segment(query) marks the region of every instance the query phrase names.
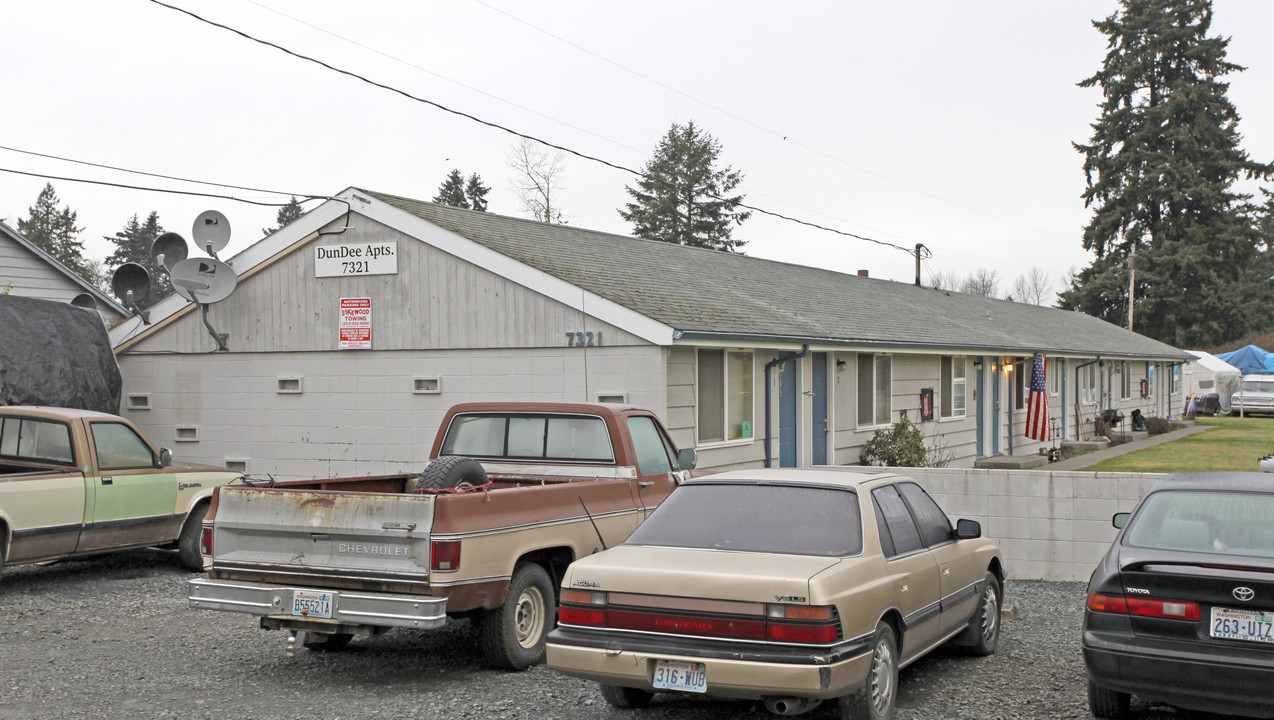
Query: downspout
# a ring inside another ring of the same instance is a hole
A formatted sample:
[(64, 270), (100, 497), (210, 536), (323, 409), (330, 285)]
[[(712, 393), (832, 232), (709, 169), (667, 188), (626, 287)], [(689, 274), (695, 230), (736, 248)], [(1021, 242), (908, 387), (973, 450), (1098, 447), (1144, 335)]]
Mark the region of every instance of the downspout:
[(772, 368), (776, 365), (791, 360), (803, 358), (810, 353), (810, 346), (806, 343), (800, 352), (785, 356), (780, 356), (768, 362), (764, 367), (765, 399), (765, 468), (772, 468), (772, 414), (771, 410), (772, 396), (772, 384), (771, 380)]
[[(1101, 357), (1099, 355), (1096, 359), (1079, 365), (1075, 367), (1075, 377), (1076, 403), (1080, 402), (1078, 392), (1080, 381), (1079, 379), (1081, 370), (1088, 366), (1101, 361)], [(1082, 416), (1077, 413), (1076, 420), (1076, 441), (1082, 437)]]

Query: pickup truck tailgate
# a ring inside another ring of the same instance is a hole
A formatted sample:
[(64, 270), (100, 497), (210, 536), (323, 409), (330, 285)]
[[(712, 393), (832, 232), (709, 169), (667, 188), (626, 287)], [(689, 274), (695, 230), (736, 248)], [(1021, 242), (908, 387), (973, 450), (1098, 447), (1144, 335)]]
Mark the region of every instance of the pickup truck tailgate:
[(430, 540), (435, 498), (429, 495), (270, 489), (226, 486), (220, 489), (212, 540), (214, 572), (242, 570), (254, 572), (332, 576), (353, 579), (419, 583), (426, 582), (430, 565)]

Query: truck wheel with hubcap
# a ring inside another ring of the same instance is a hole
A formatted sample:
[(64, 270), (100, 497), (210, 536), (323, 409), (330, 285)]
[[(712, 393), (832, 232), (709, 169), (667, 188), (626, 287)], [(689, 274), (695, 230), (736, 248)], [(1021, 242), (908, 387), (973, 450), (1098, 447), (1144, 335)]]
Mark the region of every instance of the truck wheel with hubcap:
[(420, 474), (417, 487), (425, 489), (447, 489), (473, 487), (485, 484), (487, 480), (486, 471), (480, 463), (472, 458), (461, 456), (442, 456), (430, 462)]
[(523, 670), (542, 661), (544, 657), (546, 636), (553, 625), (555, 616), (555, 598), (553, 584), (544, 568), (535, 563), (521, 563), (516, 567), (509, 585), (504, 604), (497, 608), (485, 611), (478, 618), (477, 627), (481, 647), (486, 660), (492, 667), (517, 670)]
[(897, 698), (899, 659), (894, 631), (887, 623), (879, 622), (875, 631), (872, 656), (866, 684), (854, 694), (840, 698), (839, 704), (840, 716), (843, 720), (889, 720), (893, 717)]
[(209, 502), (203, 502), (191, 512), (182, 528), (178, 542), (178, 551), (181, 562), (187, 569), (198, 572), (203, 570), (203, 561), (200, 549), (200, 536), (202, 532), (202, 525), (209, 508)]

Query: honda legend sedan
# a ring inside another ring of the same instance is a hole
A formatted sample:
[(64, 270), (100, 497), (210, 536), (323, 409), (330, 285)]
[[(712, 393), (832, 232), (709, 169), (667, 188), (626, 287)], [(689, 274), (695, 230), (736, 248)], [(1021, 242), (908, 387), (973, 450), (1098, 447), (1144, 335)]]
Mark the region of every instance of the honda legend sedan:
[(1172, 474), (1156, 483), (1132, 512), (1114, 515), (1113, 523), (1122, 529), (1091, 577), (1082, 634), (1083, 653), (1087, 668), (1090, 709), (1096, 717), (1117, 718), (1129, 716), (1131, 695), (1192, 709), (1254, 717), (1274, 717), (1274, 475), (1263, 473), (1213, 472)]
[(955, 526), (915, 480), (869, 468), (827, 470), (755, 470), (730, 472), (693, 479), (679, 486), (622, 545), (572, 563), (563, 579), (558, 628), (549, 635), (546, 661), (557, 671), (599, 682), (604, 700), (616, 707), (645, 707), (657, 692), (762, 700), (774, 714), (795, 715), (828, 700), (839, 701), (842, 717), (882, 720), (892, 717), (896, 705), (899, 670), (949, 639), (981, 656), (996, 649), (1005, 570), (998, 545), (982, 537), (979, 522), (961, 519)]

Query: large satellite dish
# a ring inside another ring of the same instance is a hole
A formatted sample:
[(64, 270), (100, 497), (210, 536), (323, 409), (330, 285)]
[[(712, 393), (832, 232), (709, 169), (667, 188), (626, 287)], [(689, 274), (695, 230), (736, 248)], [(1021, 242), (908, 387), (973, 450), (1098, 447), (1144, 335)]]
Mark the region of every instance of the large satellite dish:
[(184, 238), (175, 232), (167, 232), (157, 237), (152, 244), (151, 257), (155, 265), (169, 272), (179, 262), (188, 257), (188, 247)]
[(139, 302), (148, 296), (150, 288), (150, 277), (148, 271), (140, 264), (131, 262), (120, 265), (113, 274), (111, 284), (114, 295), (126, 304)]
[(231, 232), (230, 224), (225, 215), (218, 211), (210, 210), (202, 213), (196, 218), (192, 230), (192, 236), (195, 243), (198, 248), (214, 255), (228, 244)]
[(70, 300), (70, 304), (74, 306), (87, 309), (97, 310), (96, 303), (92, 295), (88, 293), (80, 293)]
[(211, 258), (188, 258), (177, 263), (170, 269), (170, 278), (175, 290), (186, 299), (204, 305), (218, 302), (228, 297), (237, 286), (237, 275), (231, 267), (222, 261)]

